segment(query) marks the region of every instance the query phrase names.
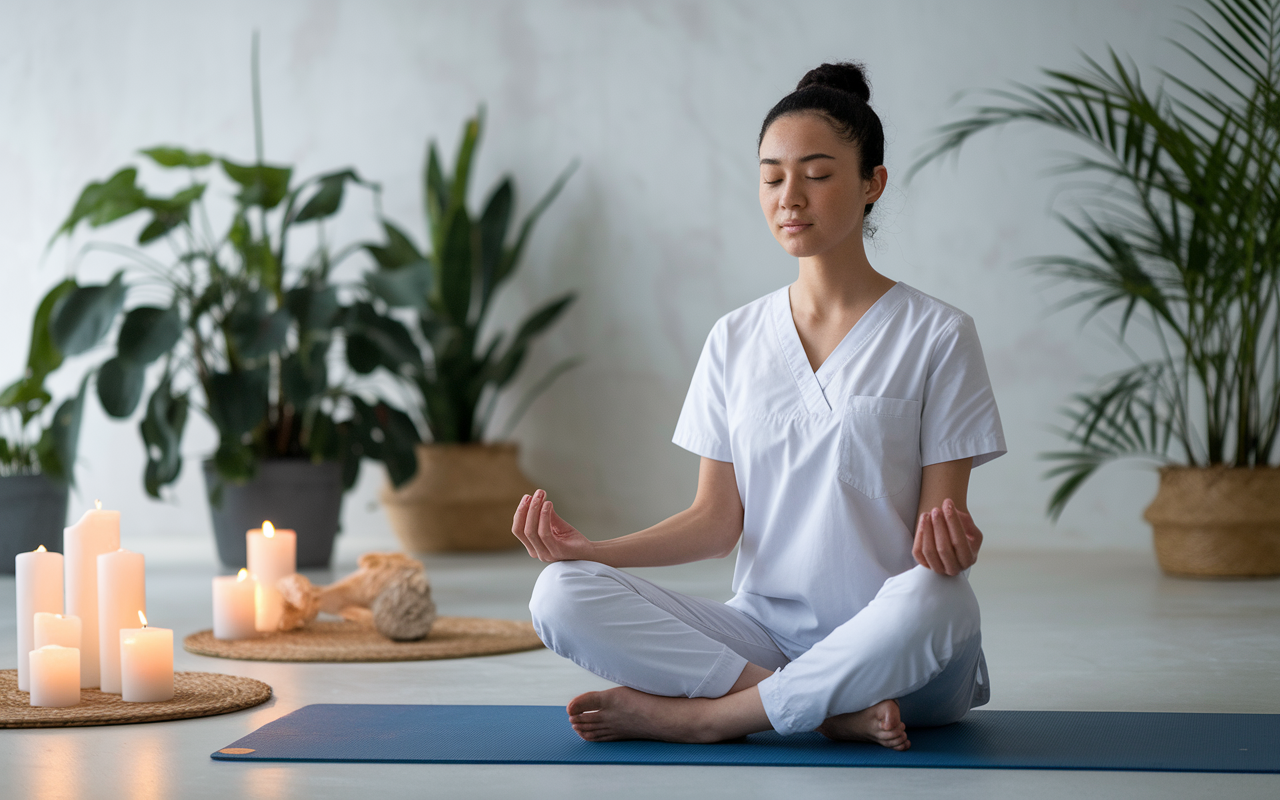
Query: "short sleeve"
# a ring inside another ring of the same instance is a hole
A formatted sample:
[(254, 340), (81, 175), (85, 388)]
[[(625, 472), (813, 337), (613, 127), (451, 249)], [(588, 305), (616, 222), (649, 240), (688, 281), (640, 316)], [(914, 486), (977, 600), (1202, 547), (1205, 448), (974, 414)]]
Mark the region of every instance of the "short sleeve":
[(706, 341), (694, 373), (673, 437), (675, 444), (698, 455), (718, 461), (733, 462), (729, 438), (724, 376), (726, 343), (726, 325), (722, 319), (713, 328)]
[(1006, 447), (998, 411), (975, 326), (971, 317), (963, 314), (945, 329), (934, 346), (930, 360), (921, 413), (921, 465), (927, 465), (971, 457), (975, 467), (1006, 453)]

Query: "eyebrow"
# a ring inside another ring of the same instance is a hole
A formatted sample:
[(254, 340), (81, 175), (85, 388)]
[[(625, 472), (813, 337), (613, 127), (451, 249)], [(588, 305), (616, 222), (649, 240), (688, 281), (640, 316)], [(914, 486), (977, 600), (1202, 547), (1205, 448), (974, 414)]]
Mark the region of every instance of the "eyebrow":
[[(835, 160), (835, 157), (822, 153), (814, 153), (800, 158), (798, 162), (803, 163), (815, 160), (826, 159)], [(761, 165), (780, 165), (780, 160), (776, 159), (767, 158), (759, 160)]]

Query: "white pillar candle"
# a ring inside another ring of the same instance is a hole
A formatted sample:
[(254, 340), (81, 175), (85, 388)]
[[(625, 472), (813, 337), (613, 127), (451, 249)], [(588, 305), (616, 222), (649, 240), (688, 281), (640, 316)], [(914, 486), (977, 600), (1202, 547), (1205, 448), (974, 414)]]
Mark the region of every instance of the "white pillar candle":
[(30, 688), (29, 705), (39, 707), (64, 707), (77, 705), (80, 701), (80, 654), (78, 649), (56, 645), (47, 645), (29, 652)]
[(63, 554), (48, 552), (42, 544), (33, 552), (16, 554), (15, 561), (17, 623), (18, 687), (20, 691), (29, 691), (29, 663), (28, 654), (33, 650), (34, 616), (37, 612), (63, 613)]
[(64, 530), (66, 613), (80, 617), (82, 624), (82, 636), (80, 676), (83, 688), (97, 688), (100, 684), (99, 627), (97, 577), (97, 556), (119, 549), (120, 511), (103, 511), (96, 501), (97, 508), (86, 512), (78, 522)]
[(275, 530), (270, 522), (264, 522), (262, 528), (247, 531), (247, 569), (257, 581), (256, 600), (256, 630), (263, 632), (277, 631), (283, 611), (283, 598), (277, 587), (278, 580), (296, 572), (296, 535), (294, 531), (285, 529)]
[(145, 560), (143, 554), (120, 549), (98, 556), (98, 602), (100, 657), (100, 687), (102, 692), (117, 694), (121, 693), (119, 634), (120, 629), (136, 626), (139, 612), (146, 612), (145, 581)]
[(160, 702), (172, 699), (174, 695), (173, 660), (173, 631), (169, 629), (147, 627), (145, 615), (139, 612), (138, 616), (144, 627), (135, 629), (120, 629), (119, 634), (121, 661), (122, 700), (126, 702)]
[(215, 639), (234, 640), (251, 638), (257, 635), (255, 598), (257, 581), (251, 577), (246, 569), (241, 569), (237, 576), (221, 576), (213, 578), (213, 613), (214, 619), (213, 630)]
[(49, 645), (57, 645), (62, 647), (79, 649), (82, 635), (82, 623), (78, 617), (59, 614), (41, 612), (34, 615), (34, 634), (33, 650)]

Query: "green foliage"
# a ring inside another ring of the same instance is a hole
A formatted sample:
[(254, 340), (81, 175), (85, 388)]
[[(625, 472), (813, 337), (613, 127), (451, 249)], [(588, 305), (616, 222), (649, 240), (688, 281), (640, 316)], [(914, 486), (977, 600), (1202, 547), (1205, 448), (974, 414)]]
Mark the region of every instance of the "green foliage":
[[(497, 396), (518, 374), (533, 340), (551, 326), (574, 300), (573, 292), (548, 302), (531, 314), (510, 337), (502, 333), (492, 334), (481, 344), (495, 291), (514, 274), (534, 225), (561, 190), (577, 165), (570, 165), (523, 219), (513, 242), (509, 242), (516, 200), (514, 181), (505, 176), (492, 191), (478, 217), (466, 208), (472, 166), (483, 127), (482, 113), (464, 123), (462, 138), (451, 175), (446, 175), (435, 143), (430, 143), (422, 177), (429, 249), (421, 248), (399, 226), (384, 220), (385, 241), (365, 247), (379, 267), (364, 277), (368, 301), (351, 307), (347, 359), (354, 370), (363, 373), (382, 365), (414, 385), (419, 398), (418, 414), (435, 442), (477, 442), (489, 435)], [(502, 434), (508, 433), (535, 398), (564, 372), (581, 362), (575, 357), (555, 365), (518, 403)], [(417, 325), (407, 327), (396, 315), (399, 310), (412, 311)]]
[[(344, 306), (330, 274), (356, 247), (332, 255), (320, 229), (317, 249), (295, 262), (287, 249), (294, 226), (318, 228), (340, 212), (349, 187), (378, 190), (350, 168), (328, 172), (295, 183), (293, 167), (264, 163), (261, 154), (251, 163), (167, 144), (140, 151), (155, 168), (185, 171), (190, 185), (169, 196), (153, 196), (139, 181), (138, 168), (129, 165), (84, 189), (55, 237), (72, 237), (83, 223), (96, 229), (139, 214), (150, 214), (133, 247), (100, 246), (132, 262), (104, 285), (61, 284), (38, 310), (31, 358), (41, 364), (98, 348), (115, 329), (115, 351), (95, 369), (98, 400), (109, 415), (125, 419), (144, 406), (140, 432), (147, 454), (143, 485), (153, 497), (179, 477), (182, 465), (181, 443), (192, 407), (205, 414), (218, 429), (219, 442), (213, 458), (221, 479), (240, 482), (253, 476), (261, 459), (297, 457), (342, 462), (348, 489), (354, 482), (362, 457), (384, 460), (397, 485), (413, 475), (416, 433), (403, 426), (404, 413), (375, 398), (354, 374), (328, 369), (332, 345), (363, 341), (361, 325), (346, 329), (361, 313), (356, 306)], [(35, 450), (62, 464), (73, 463), (66, 439), (78, 430), (84, 391), (54, 414), (52, 435)], [(38, 368), (5, 395), (14, 404), (48, 402), (48, 395), (33, 395), (47, 371)], [(211, 230), (205, 195), (234, 198), (230, 225), (221, 234)], [(207, 187), (229, 181), (233, 191), (206, 193)], [(160, 376), (144, 403), (148, 373)], [(365, 373), (379, 366), (399, 368), (383, 358)], [(166, 264), (164, 253), (177, 254)]]
[[(1086, 307), (1089, 317), (1113, 308), (1119, 315), (1118, 344), (1138, 361), (1135, 367), (1074, 398), (1063, 434), (1074, 449), (1045, 455), (1057, 464), (1046, 476), (1061, 479), (1048, 507), (1055, 520), (1078, 487), (1102, 465), (1122, 456), (1142, 456), (1197, 465), (1263, 466), (1275, 463), (1280, 420), (1280, 0), (1206, 0), (1207, 15), (1192, 12), (1193, 22), (1184, 26), (1191, 41), (1174, 43), (1207, 75), (1207, 86), (1164, 72), (1167, 88), (1145, 89), (1137, 69), (1112, 53), (1108, 65), (1089, 60), (1079, 73), (1048, 71), (1045, 85), (992, 93), (997, 102), (940, 129), (937, 141), (914, 168), (957, 149), (976, 133), (1014, 122), (1028, 122), (1069, 135), (1086, 145), (1088, 153), (1063, 165), (1064, 172), (1087, 176), (1103, 189), (1089, 194), (1077, 218), (1063, 220), (1083, 246), (1084, 255), (1040, 258), (1039, 269), (1078, 290), (1067, 301)], [(1130, 322), (1141, 319), (1152, 341), (1134, 343)], [(1137, 356), (1137, 346), (1154, 352)]]

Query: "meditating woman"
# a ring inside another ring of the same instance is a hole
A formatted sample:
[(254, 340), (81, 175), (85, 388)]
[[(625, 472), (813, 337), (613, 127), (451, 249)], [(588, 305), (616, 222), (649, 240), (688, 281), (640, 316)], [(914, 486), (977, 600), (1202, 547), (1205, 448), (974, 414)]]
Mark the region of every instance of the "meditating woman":
[[(886, 187), (882, 131), (861, 66), (844, 63), (812, 69), (765, 117), (759, 139), (760, 203), (774, 237), (800, 263), (797, 281), (722, 317), (709, 333), (676, 428), (673, 442), (701, 456), (696, 497), (689, 508), (646, 530), (606, 541), (591, 541), (560, 517), (542, 490), (521, 499), (512, 528), (531, 556), (550, 563), (538, 579), (530, 605), (537, 632), (549, 648), (621, 687), (577, 696), (568, 706), (570, 723), (591, 742), (633, 738), (709, 743), (771, 729), (783, 734), (816, 730), (833, 739), (871, 741), (900, 751), (909, 747), (907, 727), (951, 724), (990, 696), (976, 599), (966, 578), (983, 540), (965, 506), (971, 468), (1005, 453), (1001, 424), (972, 318), (953, 307), (874, 271), (864, 249), (865, 218)], [(739, 544), (732, 597), (725, 605), (663, 589), (619, 568), (671, 565), (727, 556)]]

